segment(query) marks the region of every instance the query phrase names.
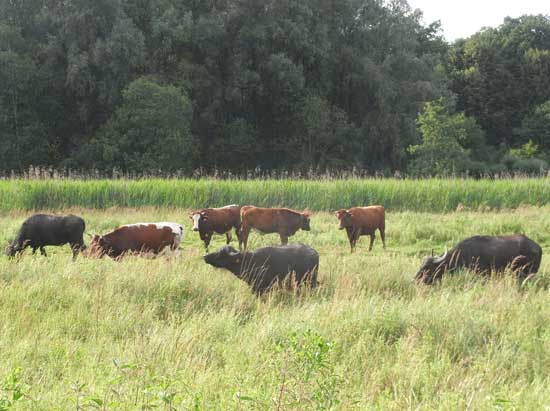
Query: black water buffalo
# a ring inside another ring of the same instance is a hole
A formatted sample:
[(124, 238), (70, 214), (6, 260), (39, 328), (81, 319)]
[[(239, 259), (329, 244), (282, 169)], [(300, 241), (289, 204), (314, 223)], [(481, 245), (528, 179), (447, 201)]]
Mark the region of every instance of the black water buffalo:
[(6, 254), (12, 257), (21, 252), (26, 248), (30, 246), (33, 250), (33, 255), (39, 248), (42, 255), (46, 256), (46, 252), (43, 246), (60, 246), (69, 243), (73, 252), (73, 259), (75, 259), (79, 251), (83, 251), (86, 247), (83, 239), (83, 235), (85, 228), (85, 223), (83, 219), (74, 215), (61, 216), (42, 214), (35, 214), (24, 221), (20, 228), (16, 238), (7, 246)]
[(290, 273), (294, 276), (291, 280), (297, 285), (305, 282), (312, 288), (316, 287), (319, 261), (319, 254), (311, 247), (301, 244), (291, 244), (291, 245), (263, 247), (253, 251), (245, 252), (239, 252), (231, 246), (224, 246), (217, 251), (204, 256), (205, 262), (215, 267), (228, 269), (236, 276), (250, 285), (255, 293), (260, 294), (270, 289), (274, 284), (283, 281)]
[(481, 274), (488, 274), (491, 270), (501, 272), (508, 267), (518, 274), (518, 278), (522, 281), (528, 276), (537, 272), (541, 263), (542, 249), (538, 244), (523, 235), (513, 235), (509, 236), (476, 236), (468, 238), (460, 242), (451, 251), (446, 251), (444, 255), (439, 257), (426, 257), (415, 277), (416, 281), (421, 281), (426, 284), (432, 284), (435, 280), (439, 280), (445, 272), (451, 272), (460, 268), (466, 268)]

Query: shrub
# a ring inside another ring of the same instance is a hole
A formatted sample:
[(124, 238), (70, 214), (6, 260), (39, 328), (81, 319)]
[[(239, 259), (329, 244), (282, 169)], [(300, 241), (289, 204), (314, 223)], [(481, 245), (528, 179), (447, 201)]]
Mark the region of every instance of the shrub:
[(543, 174), (547, 172), (549, 168), (547, 162), (541, 159), (535, 158), (529, 159), (521, 159), (514, 161), (511, 168), (514, 172), (526, 174)]

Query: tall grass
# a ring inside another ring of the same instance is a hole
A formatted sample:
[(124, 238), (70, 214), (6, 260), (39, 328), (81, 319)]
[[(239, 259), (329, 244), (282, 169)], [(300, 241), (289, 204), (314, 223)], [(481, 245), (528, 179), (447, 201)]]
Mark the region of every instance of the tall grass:
[(184, 179), (108, 180), (36, 180), (14, 179), (0, 181), (0, 209), (5, 211), (14, 209), (32, 210), (80, 207), (103, 209), (113, 207), (141, 207), (145, 206), (189, 208), (209, 206), (221, 206), (232, 203), (266, 206), (285, 206), (301, 209), (308, 208), (312, 210), (331, 210), (359, 205), (380, 204), (391, 210), (446, 212), (462, 207), (473, 209), (488, 208), (516, 208), (522, 205), (541, 206), (550, 203), (550, 177), (491, 180), (449, 179), (404, 180), (390, 179), (353, 179), (322, 181), (292, 180), (222, 180), (206, 179), (200, 180)]
[[(119, 262), (81, 258), (72, 263), (69, 248), (48, 247), (49, 258), (27, 253), (18, 261), (0, 257), (0, 405), (9, 410), (49, 411), (92, 410), (212, 410), (297, 411), (320, 410), (543, 410), (550, 406), (550, 212), (549, 207), (508, 210), (493, 214), (473, 212), (441, 214), (394, 212), (387, 215), (387, 250), (383, 250), (379, 241), (367, 252), (368, 239), (362, 238), (355, 254), (350, 255), (345, 234), (338, 230), (333, 214), (314, 213), (311, 232), (299, 231), (291, 240), (310, 244), (321, 253), (318, 290), (296, 294), (278, 292), (257, 299), (245, 284), (226, 271), (215, 269), (202, 262), (203, 247), (196, 233), (185, 232), (182, 255), (177, 260), (129, 258)], [(522, 231), (542, 244), (544, 251), (541, 270), (533, 282), (520, 289), (511, 277), (486, 280), (462, 272), (434, 287), (417, 286), (410, 281), (424, 253), (476, 233), (503, 234)], [(153, 208), (130, 210), (74, 210), (87, 217), (88, 232), (100, 232), (125, 221), (161, 219), (184, 222), (187, 218), (183, 210)], [(26, 215), (23, 211), (0, 217), (0, 241), (12, 235)], [(252, 247), (279, 242), (277, 236), (251, 234)], [(224, 243), (224, 236), (215, 236), (212, 249)]]

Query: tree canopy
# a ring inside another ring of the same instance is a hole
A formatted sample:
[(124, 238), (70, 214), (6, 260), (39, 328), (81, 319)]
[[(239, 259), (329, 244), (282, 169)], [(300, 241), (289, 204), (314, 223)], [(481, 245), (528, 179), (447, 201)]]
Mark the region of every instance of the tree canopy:
[[(82, 1), (25, 0), (0, 2), (0, 171), (22, 170), (31, 165), (140, 172), (222, 168), (238, 172), (259, 167), (266, 169), (336, 169), (353, 167), (375, 171), (420, 171), (418, 160), (435, 131), (427, 131), (429, 116), (442, 121), (440, 137), (468, 157), (465, 165), (506, 163), (507, 153), (532, 141), (538, 146), (537, 158), (547, 162), (550, 149), (549, 109), (550, 95), (550, 17), (530, 16), (507, 20), (498, 28), (485, 30), (450, 45), (442, 38), (438, 22), (424, 24), (421, 11), (411, 9), (405, 0), (112, 0)], [(441, 166), (448, 171), (454, 167), (450, 162)]]

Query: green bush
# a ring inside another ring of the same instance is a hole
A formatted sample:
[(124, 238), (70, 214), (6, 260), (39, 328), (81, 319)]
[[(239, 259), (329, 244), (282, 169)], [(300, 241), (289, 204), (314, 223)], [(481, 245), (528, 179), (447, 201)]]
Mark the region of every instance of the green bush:
[(515, 172), (532, 175), (541, 174), (545, 174), (548, 170), (548, 163), (542, 159), (534, 158), (528, 159), (521, 159), (514, 161), (511, 168)]

